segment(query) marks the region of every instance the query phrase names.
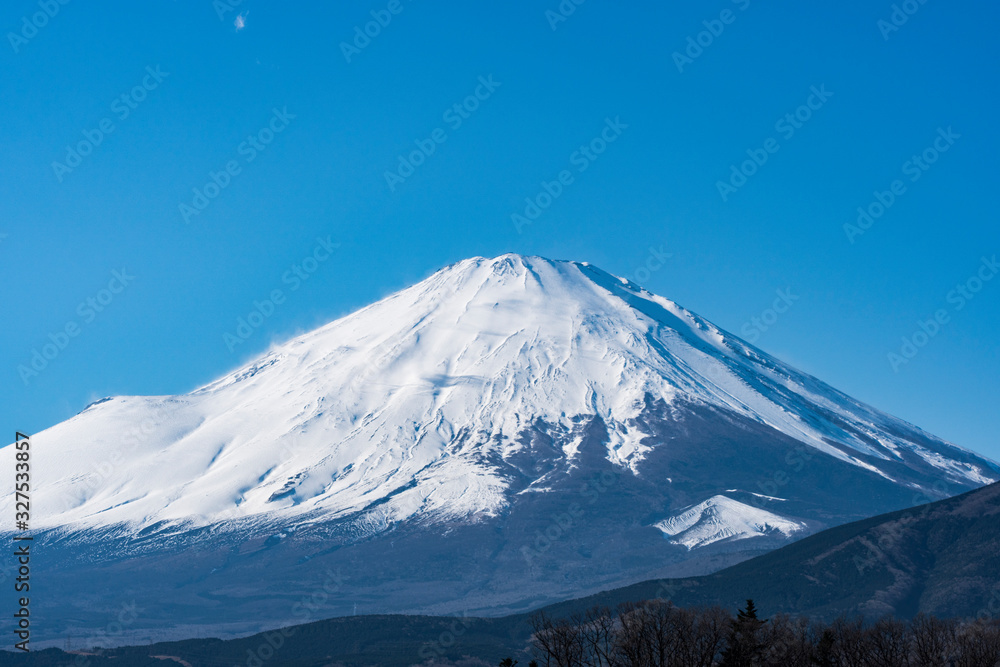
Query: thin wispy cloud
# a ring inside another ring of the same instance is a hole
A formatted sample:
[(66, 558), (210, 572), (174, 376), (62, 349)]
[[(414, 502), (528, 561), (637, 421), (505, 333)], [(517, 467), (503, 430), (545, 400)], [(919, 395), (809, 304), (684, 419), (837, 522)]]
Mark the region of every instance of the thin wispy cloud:
[(241, 30), (245, 27), (246, 23), (246, 18), (249, 12), (244, 12), (239, 14), (234, 21), (234, 25), (237, 32)]

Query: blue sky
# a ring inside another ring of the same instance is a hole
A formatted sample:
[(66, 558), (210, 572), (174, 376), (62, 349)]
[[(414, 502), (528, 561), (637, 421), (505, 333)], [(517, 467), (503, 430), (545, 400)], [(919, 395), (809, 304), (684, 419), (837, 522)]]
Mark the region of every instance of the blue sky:
[[(354, 310), (465, 257), (511, 252), (589, 261), (661, 293), (850, 394), (961, 445), (1000, 460), (997, 379), (1000, 375), (1000, 284), (991, 260), (1000, 250), (996, 213), (998, 6), (988, 3), (904, 2), (895, 16), (892, 2), (819, 2), (780, 7), (757, 0), (643, 7), (606, 2), (433, 3), (416, 0), (327, 3), (100, 2), (6, 2), (0, 15), (3, 158), (0, 162), (0, 243), (7, 324), (0, 333), (0, 423), (11, 432), (45, 429), (105, 395), (185, 393), (282, 341)], [(224, 336), (277, 288), (286, 299), (239, 345)], [(526, 225), (526, 198), (546, 206)], [(41, 371), (23, 373), (50, 343)], [(858, 227), (859, 207), (875, 215)]]

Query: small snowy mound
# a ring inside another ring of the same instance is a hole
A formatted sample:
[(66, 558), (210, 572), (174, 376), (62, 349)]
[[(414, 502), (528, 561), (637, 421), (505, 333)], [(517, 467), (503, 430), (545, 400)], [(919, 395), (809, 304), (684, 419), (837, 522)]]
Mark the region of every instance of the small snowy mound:
[(787, 538), (807, 528), (805, 524), (768, 511), (738, 502), (722, 495), (716, 495), (675, 515), (655, 524), (672, 542), (686, 546), (689, 550), (722, 541), (732, 541), (771, 535), (779, 535)]

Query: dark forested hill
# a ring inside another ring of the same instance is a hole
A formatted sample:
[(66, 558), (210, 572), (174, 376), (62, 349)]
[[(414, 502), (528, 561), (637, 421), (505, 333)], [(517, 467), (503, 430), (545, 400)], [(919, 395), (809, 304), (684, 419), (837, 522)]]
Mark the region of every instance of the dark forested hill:
[[(949, 499), (829, 529), (788, 546), (705, 577), (646, 582), (547, 607), (546, 615), (566, 618), (596, 605), (612, 606), (628, 601), (669, 597), (679, 606), (721, 605), (732, 611), (752, 597), (765, 615), (783, 612), (827, 620), (842, 614), (909, 618), (920, 612), (949, 617), (997, 619), (1000, 612), (1000, 483)], [(0, 665), (152, 665), (310, 665), (353, 665), (409, 666), (439, 660), (439, 664), (493, 665), (508, 654), (526, 661), (531, 629), (529, 613), (495, 619), (415, 616), (362, 616), (331, 619), (228, 641), (198, 639), (105, 650), (98, 656), (69, 655), (54, 649), (29, 655), (0, 654)]]

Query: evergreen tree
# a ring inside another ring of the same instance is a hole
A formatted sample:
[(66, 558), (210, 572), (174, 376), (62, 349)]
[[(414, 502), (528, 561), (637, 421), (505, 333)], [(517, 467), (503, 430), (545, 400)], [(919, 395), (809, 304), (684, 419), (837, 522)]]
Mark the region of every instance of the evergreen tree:
[(834, 646), (836, 639), (836, 634), (829, 628), (825, 628), (816, 646), (815, 653), (811, 659), (811, 662), (819, 667), (834, 667)]
[(725, 649), (722, 656), (721, 667), (756, 667), (762, 664), (764, 653), (767, 647), (763, 639), (763, 629), (768, 620), (758, 618), (757, 611), (752, 599), (748, 599), (745, 609), (739, 610), (736, 619), (732, 622)]

